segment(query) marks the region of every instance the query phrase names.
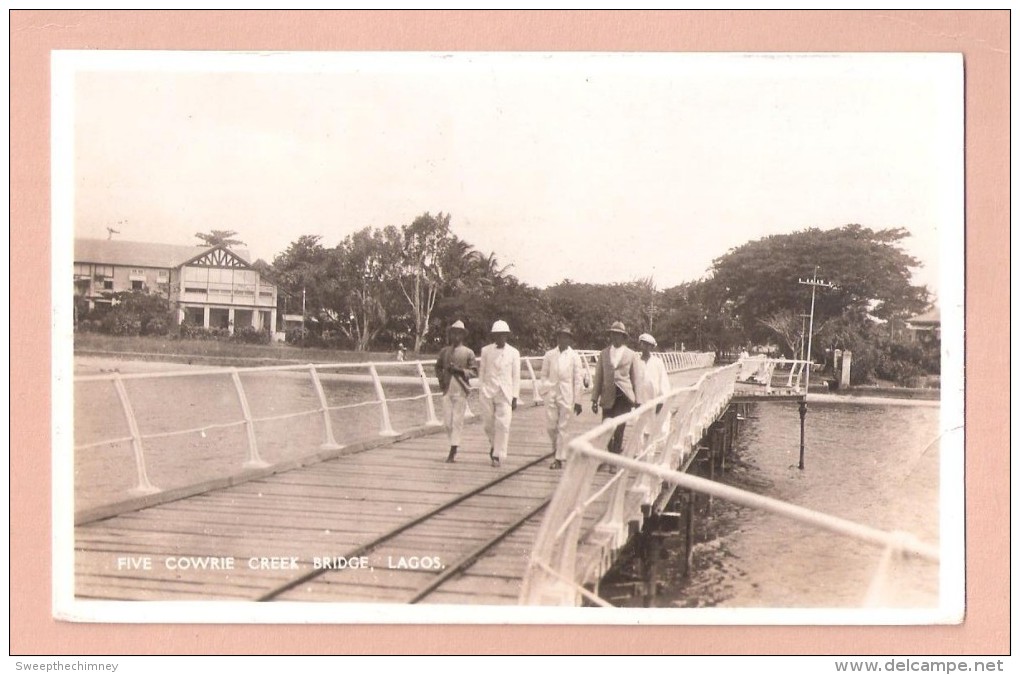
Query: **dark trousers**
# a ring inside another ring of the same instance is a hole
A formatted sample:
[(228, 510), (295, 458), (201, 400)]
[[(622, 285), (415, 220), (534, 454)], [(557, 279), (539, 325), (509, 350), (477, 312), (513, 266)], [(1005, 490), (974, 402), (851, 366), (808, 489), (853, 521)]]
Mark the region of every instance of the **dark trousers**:
[[(612, 407), (603, 409), (602, 420), (623, 415), (630, 412), (633, 408), (633, 404), (621, 390), (617, 387), (615, 400)], [(608, 449), (610, 453), (618, 454), (622, 453), (625, 425), (619, 425), (615, 430), (608, 444)]]

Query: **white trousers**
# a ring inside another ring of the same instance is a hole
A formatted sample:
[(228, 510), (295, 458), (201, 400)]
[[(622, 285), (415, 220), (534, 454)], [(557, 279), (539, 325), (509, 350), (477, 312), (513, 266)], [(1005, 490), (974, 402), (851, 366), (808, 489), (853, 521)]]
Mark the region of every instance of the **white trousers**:
[(490, 397), (484, 394), (480, 396), (484, 429), (491, 446), (494, 450), (493, 456), (502, 460), (507, 457), (508, 440), (512, 416), (511, 404), (500, 391), (495, 397)]
[(546, 430), (552, 442), (556, 460), (567, 460), (567, 431), (573, 411), (572, 407), (562, 398), (546, 401)]
[(452, 382), (446, 394), (442, 398), (443, 422), (451, 446), (460, 446), (467, 405), (467, 396), (456, 382)]

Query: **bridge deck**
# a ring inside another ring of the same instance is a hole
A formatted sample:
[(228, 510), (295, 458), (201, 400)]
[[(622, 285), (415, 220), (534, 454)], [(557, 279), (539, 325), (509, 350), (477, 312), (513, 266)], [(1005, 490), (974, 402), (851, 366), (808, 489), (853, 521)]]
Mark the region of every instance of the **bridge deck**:
[[(301, 600), (305, 601), (488, 604), (516, 604), (531, 547), (546, 504), (561, 474), (548, 469), (550, 446), (544, 427), (544, 409), (524, 405), (514, 414), (509, 458), (502, 468), (490, 467), (482, 424), (468, 424), (457, 463), (445, 464), (446, 440), (442, 432), (419, 437), (75, 527), (76, 596), (83, 599), (140, 600)], [(369, 568), (316, 571), (313, 558), (366, 557)], [(674, 386), (693, 384), (707, 369), (672, 374)], [(577, 434), (600, 420), (586, 408), (571, 429)], [(219, 563), (221, 569), (178, 569), (185, 556), (184, 565)]]

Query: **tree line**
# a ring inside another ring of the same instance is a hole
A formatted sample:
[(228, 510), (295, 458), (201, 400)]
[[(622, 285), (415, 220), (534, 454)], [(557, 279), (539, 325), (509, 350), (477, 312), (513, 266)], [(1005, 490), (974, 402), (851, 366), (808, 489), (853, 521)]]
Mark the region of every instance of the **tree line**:
[(816, 361), (825, 358), (827, 348), (853, 349), (859, 354), (858, 381), (891, 374), (881, 365), (888, 353), (910, 353), (911, 366), (897, 370), (900, 378), (937, 370), (937, 345), (921, 356), (904, 347), (903, 321), (931, 306), (928, 290), (911, 283), (911, 269), (921, 264), (901, 248), (908, 232), (901, 228), (874, 230), (854, 224), (831, 230), (812, 229), (750, 241), (719, 256), (701, 279), (659, 290), (651, 277), (618, 283), (578, 283), (568, 279), (542, 289), (520, 281), (494, 254), (480, 251), (451, 231), (450, 214), (425, 212), (407, 225), (360, 229), (330, 248), (317, 236), (300, 236), (269, 264), (259, 261), (256, 265), (278, 285), (289, 313), (300, 313), (303, 299), (308, 335), (294, 336), (306, 342), (358, 349), (393, 348), (400, 342), (417, 352), (434, 352), (443, 343), (443, 327), (460, 318), (468, 325), (468, 344), (483, 344), (495, 319), (509, 321), (518, 347), (533, 352), (551, 345), (556, 326), (570, 324), (580, 347), (602, 346), (607, 325), (621, 319), (633, 335), (651, 331), (663, 347), (724, 353), (755, 345), (769, 345), (786, 357), (801, 353), (811, 289), (797, 282), (817, 271), (835, 286), (817, 293), (813, 342)]
[[(579, 283), (568, 279), (542, 289), (519, 280), (492, 252), (482, 252), (452, 231), (450, 214), (425, 212), (406, 225), (362, 229), (329, 246), (313, 234), (298, 237), (269, 263), (259, 259), (252, 265), (279, 287), (280, 309), (290, 315), (305, 313), (305, 329), (290, 330), (287, 340), (301, 345), (360, 350), (391, 350), (401, 343), (418, 353), (434, 353), (443, 343), (445, 326), (459, 319), (468, 326), (467, 344), (482, 346), (495, 319), (504, 319), (512, 326), (516, 346), (533, 354), (552, 345), (557, 326), (571, 325), (577, 346), (591, 348), (603, 346), (609, 324), (622, 320), (633, 335), (652, 332), (662, 348), (725, 353), (760, 347), (790, 357), (803, 355), (811, 288), (797, 282), (817, 272), (834, 286), (817, 291), (811, 358), (824, 363), (835, 348), (854, 351), (852, 383), (882, 379), (903, 382), (940, 371), (938, 335), (926, 334), (921, 342), (907, 339), (905, 320), (930, 308), (928, 289), (911, 283), (911, 270), (921, 264), (902, 250), (908, 232), (900, 228), (875, 230), (854, 224), (827, 230), (814, 228), (753, 240), (719, 255), (700, 279), (660, 290), (651, 277), (616, 283)], [(118, 297), (118, 306), (93, 318), (81, 310), (83, 328), (123, 335), (165, 334), (173, 323), (164, 298), (145, 298), (137, 292)], [(215, 230), (195, 235), (207, 245), (241, 245), (236, 232)], [(216, 337), (191, 328), (180, 337)], [(269, 339), (267, 335), (231, 336), (236, 339)]]

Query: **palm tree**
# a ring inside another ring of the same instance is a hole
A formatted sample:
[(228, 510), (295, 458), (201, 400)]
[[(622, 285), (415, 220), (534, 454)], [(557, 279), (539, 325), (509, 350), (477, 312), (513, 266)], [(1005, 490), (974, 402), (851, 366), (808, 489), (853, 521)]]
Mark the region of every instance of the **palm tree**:
[(197, 232), (194, 236), (202, 241), (204, 245), (211, 247), (220, 246), (235, 246), (245, 244), (240, 240), (233, 237), (239, 233), (231, 230), (218, 230), (214, 229), (207, 233)]

